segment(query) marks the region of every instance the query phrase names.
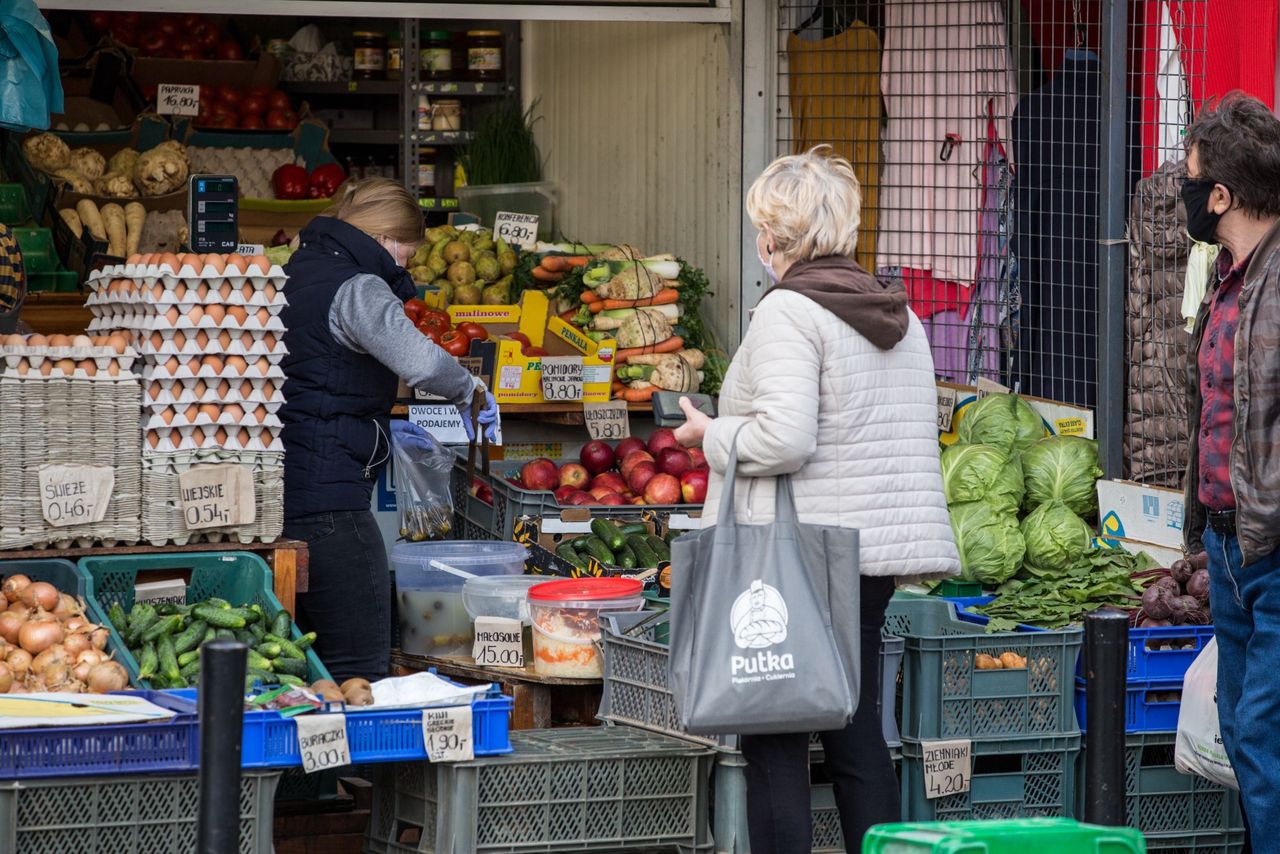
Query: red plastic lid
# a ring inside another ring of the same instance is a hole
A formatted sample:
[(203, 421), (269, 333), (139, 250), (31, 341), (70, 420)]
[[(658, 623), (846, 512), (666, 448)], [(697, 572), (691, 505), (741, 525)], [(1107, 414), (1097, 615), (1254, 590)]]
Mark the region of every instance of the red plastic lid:
[(607, 600), (639, 596), (643, 589), (643, 583), (635, 579), (613, 578), (583, 578), (552, 581), (531, 587), (528, 593), (529, 599), (543, 601)]

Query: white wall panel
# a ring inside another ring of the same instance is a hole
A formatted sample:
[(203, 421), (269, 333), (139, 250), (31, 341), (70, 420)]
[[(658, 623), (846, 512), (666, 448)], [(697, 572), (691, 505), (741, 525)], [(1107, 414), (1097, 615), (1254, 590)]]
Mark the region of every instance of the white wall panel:
[(526, 98), (540, 97), (537, 139), (546, 162), (545, 176), (556, 183), (560, 196), (557, 220), (565, 235), (586, 242), (629, 242), (650, 253), (669, 251), (706, 270), (715, 290), (706, 315), (724, 345), (735, 346), (739, 334), (741, 169), (740, 76), (728, 26), (636, 23), (531, 23), (525, 25), (524, 61)]

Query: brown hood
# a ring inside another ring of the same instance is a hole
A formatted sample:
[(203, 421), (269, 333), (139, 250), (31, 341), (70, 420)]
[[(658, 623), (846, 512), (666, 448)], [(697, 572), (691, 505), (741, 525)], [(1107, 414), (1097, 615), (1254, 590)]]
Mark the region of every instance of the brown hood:
[(901, 285), (885, 286), (849, 257), (829, 256), (794, 264), (779, 283), (769, 290), (765, 296), (778, 290), (794, 291), (807, 297), (835, 314), (881, 350), (890, 350), (905, 337), (909, 322), (908, 295)]

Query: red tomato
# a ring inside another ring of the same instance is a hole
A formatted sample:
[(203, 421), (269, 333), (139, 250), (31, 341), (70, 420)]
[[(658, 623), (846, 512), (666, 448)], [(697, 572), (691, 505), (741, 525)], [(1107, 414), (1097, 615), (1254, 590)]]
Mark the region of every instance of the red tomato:
[(418, 328), (421, 333), (438, 345), (441, 343), (442, 332), (438, 329), (426, 327), (425, 325), (419, 325)]
[(193, 35), (197, 38), (203, 51), (211, 53), (216, 49), (220, 39), (220, 35), (217, 27), (209, 23), (205, 23), (200, 31), (193, 31)]
[(531, 343), (528, 337), (522, 333), (518, 332), (513, 332), (506, 335), (507, 338), (520, 342), (522, 345), (529, 346)]
[(470, 339), (460, 331), (454, 330), (443, 333), (440, 344), (449, 354), (458, 357), (466, 356), (470, 350)]
[(452, 329), (453, 325), (450, 317), (447, 312), (429, 308), (423, 315), (422, 322), (442, 331), (448, 331)]
[(274, 90), (265, 95), (267, 101), (268, 109), (272, 110), (291, 111), (292, 105), (288, 95), (280, 90)]
[(243, 115), (251, 115), (261, 117), (266, 110), (266, 100), (260, 96), (247, 93), (238, 106), (238, 111)]
[(163, 33), (158, 30), (152, 30), (143, 34), (139, 42), (138, 47), (144, 56), (155, 56), (165, 51), (169, 45), (168, 37)]
[(488, 330), (481, 324), (473, 322), (465, 322), (458, 325), (457, 330), (469, 338), (467, 339), (484, 341), (489, 338)]
[(176, 36), (183, 27), (180, 21), (177, 17), (169, 15), (160, 16), (156, 28), (161, 32), (170, 37)]
[(111, 26), (112, 13), (106, 12), (94, 12), (89, 15), (90, 22), (94, 29), (100, 33), (108, 31)]
[(255, 114), (241, 114), (239, 121), (239, 127), (242, 129), (264, 129), (265, 126), (261, 115)]
[(235, 87), (228, 85), (222, 85), (217, 87), (217, 94), (218, 100), (222, 103), (236, 108), (243, 98), (243, 94)]
[(188, 36), (177, 40), (175, 43), (175, 48), (179, 54), (186, 54), (191, 53), (198, 54), (200, 50), (199, 42)]
[(234, 129), (237, 125), (237, 120), (235, 114), (223, 112), (214, 114), (210, 122), (210, 127), (220, 129)]
[(268, 128), (277, 129), (291, 130), (296, 127), (298, 122), (297, 115), (291, 110), (285, 110), (273, 109), (266, 115), (266, 124)]
[(243, 52), (238, 43), (233, 40), (225, 39), (218, 44), (216, 50), (216, 56), (218, 60), (233, 61), (243, 60), (244, 56)]
[(415, 325), (419, 323), (429, 309), (425, 302), (416, 298), (411, 298), (405, 302), (404, 306), (405, 314)]
[(245, 97), (258, 97), (264, 99), (264, 102), (270, 95), (272, 90), (268, 87), (263, 85), (249, 86), (245, 91)]

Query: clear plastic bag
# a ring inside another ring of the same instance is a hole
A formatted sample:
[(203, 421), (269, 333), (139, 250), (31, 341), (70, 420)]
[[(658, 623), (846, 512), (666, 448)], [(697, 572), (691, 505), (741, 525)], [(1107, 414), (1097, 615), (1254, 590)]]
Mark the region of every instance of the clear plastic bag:
[(413, 542), (447, 537), (453, 526), (453, 509), (451, 483), (454, 455), (440, 444), (428, 433), (410, 422), (397, 420), (392, 422), (392, 447), (397, 509), (400, 519), (399, 534), (402, 539)]
[(1180, 773), (1198, 775), (1216, 784), (1235, 789), (1239, 786), (1221, 740), (1217, 706), (1217, 675), (1218, 657), (1215, 637), (1208, 643), (1189, 668), (1185, 676), (1175, 744), (1175, 766)]

